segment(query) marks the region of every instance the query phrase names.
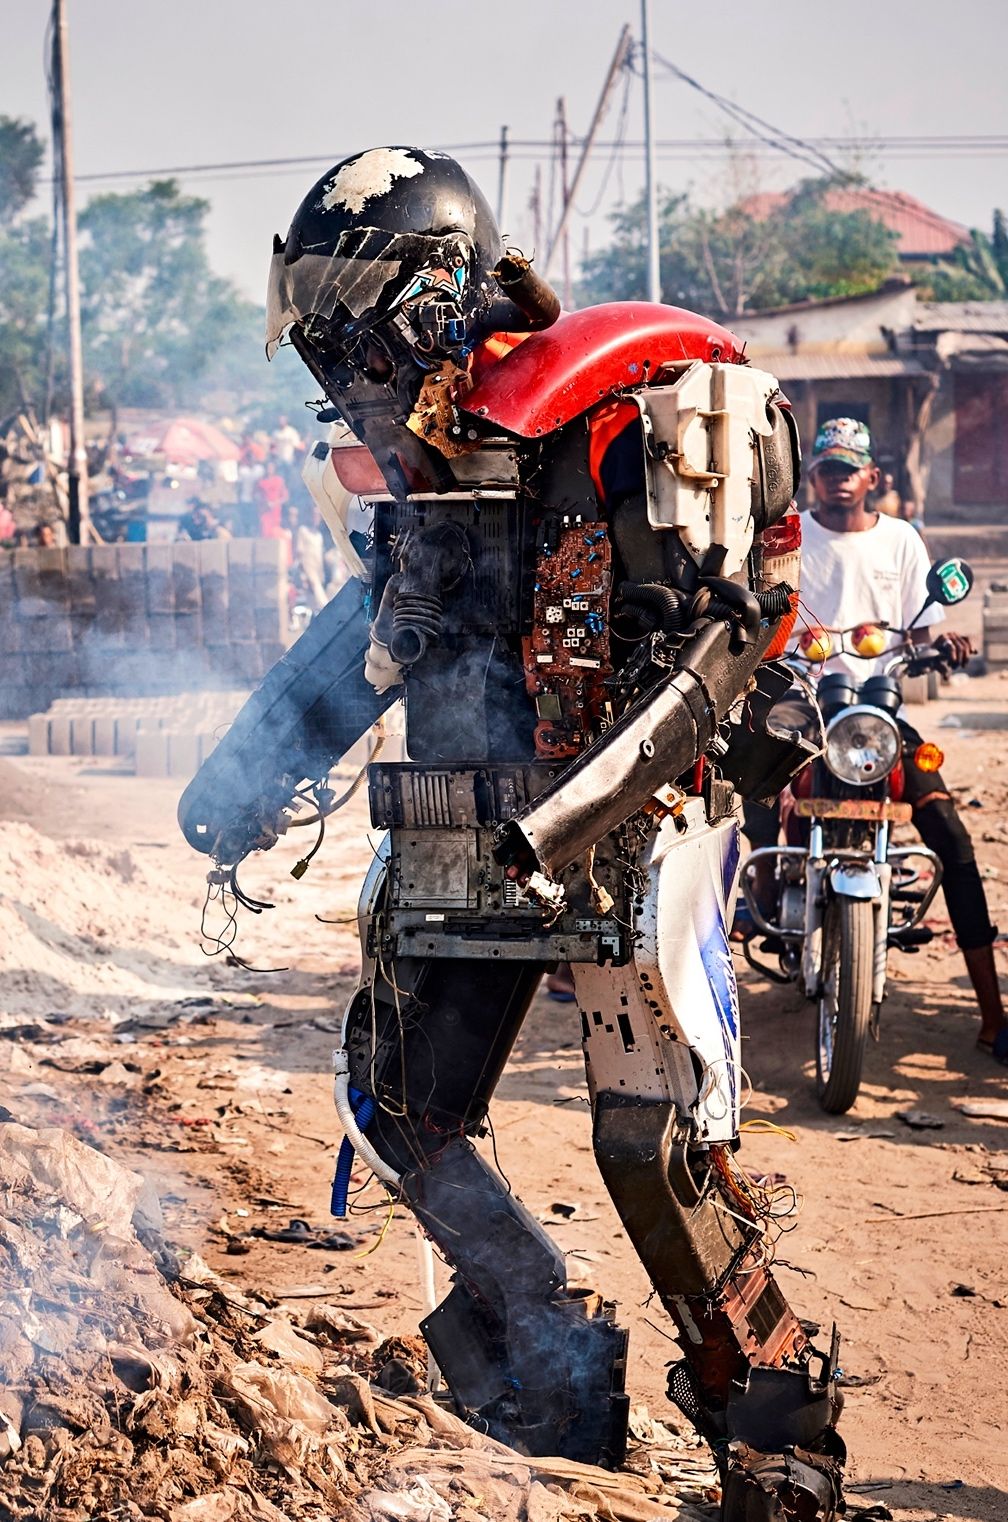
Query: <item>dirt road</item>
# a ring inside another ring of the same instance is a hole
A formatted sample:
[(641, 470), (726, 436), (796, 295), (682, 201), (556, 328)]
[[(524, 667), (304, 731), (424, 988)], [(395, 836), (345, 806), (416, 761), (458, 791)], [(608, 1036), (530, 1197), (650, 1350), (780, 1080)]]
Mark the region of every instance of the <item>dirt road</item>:
[[(216, 1270), (282, 1298), (335, 1287), (385, 1333), (412, 1333), (421, 1311), (413, 1230), (405, 1217), (391, 1220), (376, 1188), (359, 1195), (344, 1250), (267, 1238), (299, 1219), (330, 1233), (329, 1190), (338, 1129), (330, 1101), (329, 1063), (334, 1029), (358, 969), (354, 914), (357, 887), (370, 853), (364, 802), (355, 798), (300, 884), (288, 877), (303, 841), (286, 842), (245, 870), (245, 891), (278, 907), (241, 923), (237, 949), (257, 967), (290, 969), (254, 975), (198, 951), (202, 864), (184, 846), (174, 824), (175, 784), (137, 780), (96, 763), (20, 756), (18, 730), (0, 729), (0, 1017), (0, 1090), (5, 1104), (29, 1124), (63, 1124), (152, 1176), (163, 1197), (170, 1235), (202, 1252)], [(975, 1051), (972, 1000), (941, 910), (933, 921), (946, 932), (918, 956), (896, 958), (880, 1043), (870, 1051), (863, 1097), (842, 1121), (821, 1115), (812, 1094), (812, 1015), (791, 992), (760, 985), (742, 971), (746, 1064), (754, 1089), (744, 1119), (785, 1128), (796, 1140), (749, 1125), (742, 1156), (750, 1171), (782, 1174), (805, 1201), (793, 1229), (777, 1245), (780, 1278), (801, 1315), (842, 1330), (853, 1501), (884, 1503), (903, 1522), (940, 1518), (1001, 1522), (1008, 1516), (1005, 1373), (1008, 1356), (1008, 1123), (962, 1117), (955, 1101), (1008, 1096), (1007, 1075)], [(616, 1295), (632, 1334), (629, 1382), (633, 1397), (680, 1429), (664, 1399), (665, 1365), (678, 1355), (594, 1170), (575, 1012), (539, 998), (499, 1090), (492, 1114), (500, 1166), (567, 1252), (572, 1275)], [(1008, 928), (1008, 683), (993, 677), (955, 684), (912, 719), (939, 742), (983, 860), (996, 917)], [(896, 1116), (918, 1108), (942, 1121), (941, 1129), (913, 1131)], [(552, 1207), (576, 1205), (569, 1219)]]

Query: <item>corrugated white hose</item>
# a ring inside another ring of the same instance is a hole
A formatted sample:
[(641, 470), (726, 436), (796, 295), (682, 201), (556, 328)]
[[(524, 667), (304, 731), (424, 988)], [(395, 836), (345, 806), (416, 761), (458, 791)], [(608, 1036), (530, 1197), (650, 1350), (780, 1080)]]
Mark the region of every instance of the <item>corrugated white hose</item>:
[(340, 1122), (354, 1149), (361, 1159), (382, 1182), (397, 1188), (401, 1182), (400, 1176), (384, 1162), (359, 1129), (349, 1097), (349, 1059), (344, 1047), (338, 1047), (333, 1052), (334, 1086), (334, 1102)]
[[(434, 1256), (432, 1244), (419, 1224), (415, 1223), (421, 1297), (425, 1316), (430, 1314), (436, 1307), (436, 1297)], [(430, 1392), (436, 1392), (441, 1386), (441, 1373), (432, 1352), (428, 1346), (427, 1357), (427, 1387)]]

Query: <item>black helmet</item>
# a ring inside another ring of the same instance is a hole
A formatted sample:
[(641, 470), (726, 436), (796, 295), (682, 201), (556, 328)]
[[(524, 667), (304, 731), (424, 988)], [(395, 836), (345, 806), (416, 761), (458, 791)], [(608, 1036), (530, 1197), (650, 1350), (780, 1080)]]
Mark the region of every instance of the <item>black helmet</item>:
[(395, 360), (405, 351), (425, 370), (448, 358), (461, 362), (484, 333), (480, 318), (488, 314), (500, 290), (491, 276), (503, 252), (499, 230), (484, 196), (460, 165), (447, 155), (409, 146), (370, 149), (336, 165), (312, 187), (296, 212), (285, 242), (276, 237), (267, 294), (267, 353), (271, 357), (286, 331), (297, 328), (299, 350), (307, 348), (321, 375), (354, 360), (364, 335), (369, 335)]

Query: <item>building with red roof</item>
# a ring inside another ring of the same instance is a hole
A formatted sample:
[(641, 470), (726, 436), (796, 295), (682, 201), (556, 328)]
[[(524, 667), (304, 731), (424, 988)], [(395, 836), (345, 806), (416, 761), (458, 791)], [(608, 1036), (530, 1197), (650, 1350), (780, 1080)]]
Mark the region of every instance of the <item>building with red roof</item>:
[[(906, 192), (876, 189), (868, 186), (833, 186), (824, 193), (823, 203), (828, 210), (838, 213), (865, 212), (896, 235), (898, 257), (904, 261), (924, 261), (947, 256), (970, 241), (970, 231), (962, 225), (938, 214)], [(741, 204), (742, 209), (756, 220), (764, 220), (773, 213), (786, 207), (795, 192), (761, 192), (745, 198)]]

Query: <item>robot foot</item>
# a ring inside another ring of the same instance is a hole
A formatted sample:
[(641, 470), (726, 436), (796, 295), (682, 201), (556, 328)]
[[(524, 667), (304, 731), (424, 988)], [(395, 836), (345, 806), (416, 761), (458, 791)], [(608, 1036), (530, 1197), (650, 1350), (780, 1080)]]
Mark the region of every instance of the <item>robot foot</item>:
[(734, 1381), (728, 1400), (721, 1408), (706, 1402), (694, 1374), (685, 1361), (673, 1367), (669, 1377), (669, 1395), (716, 1450), (722, 1482), (721, 1522), (832, 1522), (845, 1514), (841, 1480), (847, 1452), (835, 1426), (844, 1400), (836, 1385), (837, 1338), (835, 1333), (829, 1355), (808, 1347), (798, 1359), (778, 1366), (751, 1366), (744, 1380)]
[(721, 1522), (832, 1522), (843, 1515), (845, 1507), (842, 1495), (842, 1468), (840, 1460), (821, 1453), (794, 1448), (779, 1454), (767, 1454), (733, 1442), (728, 1449), (722, 1488)]

